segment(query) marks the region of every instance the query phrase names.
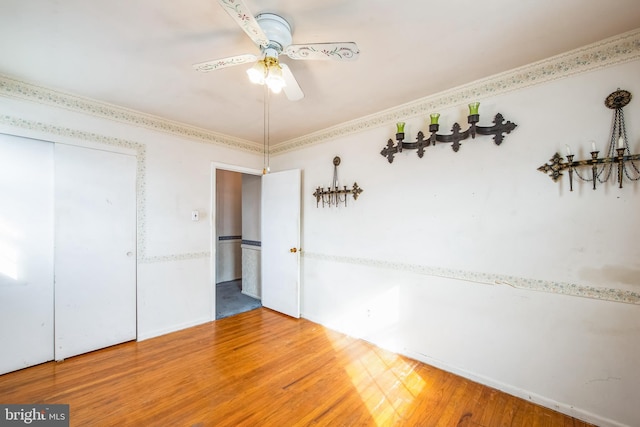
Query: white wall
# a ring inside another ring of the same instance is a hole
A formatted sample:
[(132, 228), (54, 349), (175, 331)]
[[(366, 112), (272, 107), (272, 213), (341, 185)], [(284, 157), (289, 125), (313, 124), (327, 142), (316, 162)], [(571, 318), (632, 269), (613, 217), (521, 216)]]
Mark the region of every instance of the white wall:
[(261, 197), (261, 176), (242, 174), (242, 241), (242, 293), (255, 298), (261, 298)]
[[(629, 90), (636, 98), (624, 109), (632, 152), (640, 153), (640, 60), (480, 99), (481, 125), (489, 125), (497, 111), (519, 126), (497, 147), (488, 136), (465, 142), (457, 154), (446, 144), (429, 147), (421, 160), (412, 149), (399, 154), (391, 165), (379, 152), (396, 131), (393, 125), (378, 126), (271, 158), (272, 170), (303, 168), (303, 232), (302, 313), (304, 317), (572, 415), (603, 425), (639, 425), (640, 326), (640, 227), (636, 226), (640, 203), (640, 184), (627, 181), (623, 190), (611, 184), (592, 192), (588, 183), (577, 183), (575, 191), (569, 193), (567, 175), (557, 184), (536, 169), (569, 143), (579, 158), (587, 158), (591, 139), (604, 151), (614, 113), (603, 105), (605, 97), (618, 88)], [(332, 158), (340, 155), (339, 180), (350, 187), (355, 180), (365, 191), (345, 208), (317, 208), (312, 193), (317, 186), (328, 186), (332, 177)], [(466, 103), (440, 111), (441, 133), (447, 133), (456, 120), (466, 128)], [(414, 139), (418, 130), (427, 131), (427, 112), (424, 117), (407, 119), (407, 139)], [(614, 302), (624, 291), (634, 304)]]
[(243, 221), (242, 208), (242, 173), (235, 172), (218, 169), (216, 183), (217, 190), (216, 195), (216, 214), (217, 232), (216, 241), (217, 246), (216, 257), (216, 283), (224, 282), (238, 279), (242, 277), (242, 254), (241, 245)]
[(261, 238), (260, 227), (261, 205), (260, 207), (261, 195), (261, 176), (242, 174), (242, 234), (243, 240), (248, 240), (260, 242)]
[[(138, 244), (137, 295), (138, 339), (145, 339), (215, 319), (214, 292), (215, 281), (211, 276), (212, 233), (211, 214), (211, 163), (216, 162), (259, 170), (262, 166), (262, 155), (234, 146), (235, 141), (226, 141), (226, 145), (209, 143), (192, 136), (189, 127), (179, 127), (170, 133), (162, 130), (174, 126), (152, 118), (148, 126), (138, 125), (136, 121), (145, 124), (145, 117), (63, 94), (51, 93), (36, 87), (21, 92), (27, 99), (3, 96), (0, 105), (0, 132), (51, 141), (68, 143), (136, 154), (137, 162), (137, 201), (138, 207), (137, 232)], [(200, 222), (191, 221), (192, 210), (200, 211)]]

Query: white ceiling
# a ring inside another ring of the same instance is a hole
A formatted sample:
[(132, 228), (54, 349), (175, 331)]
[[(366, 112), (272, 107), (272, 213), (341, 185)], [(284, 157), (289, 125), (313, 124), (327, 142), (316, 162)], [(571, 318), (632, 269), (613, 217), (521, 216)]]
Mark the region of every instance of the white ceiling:
[[(562, 53), (640, 27), (640, 0), (437, 0), (244, 0), (252, 13), (271, 12), (281, 15), (293, 25), (293, 43), (355, 41), (362, 52), (356, 62), (294, 61), (282, 55), (281, 60), (289, 65), (306, 95), (298, 102), (288, 101), (283, 94), (271, 97), (270, 140), (275, 144), (446, 90), (453, 87)], [(194, 71), (191, 64), (246, 53), (259, 53), (258, 49), (215, 0), (0, 0), (0, 73), (20, 80), (125, 107), (257, 143), (263, 140), (263, 88), (250, 83), (245, 72), (249, 64), (203, 73)]]

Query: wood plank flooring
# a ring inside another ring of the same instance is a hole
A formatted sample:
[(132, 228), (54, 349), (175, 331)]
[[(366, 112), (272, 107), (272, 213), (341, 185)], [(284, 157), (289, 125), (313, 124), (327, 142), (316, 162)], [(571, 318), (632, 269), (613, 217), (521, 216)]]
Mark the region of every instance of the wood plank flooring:
[(588, 426), (583, 422), (421, 363), (380, 349), (366, 342), (351, 338), (303, 319), (292, 319), (264, 308), (255, 310), (142, 342), (131, 342), (69, 359), (59, 363), (51, 362), (0, 376), (0, 403), (69, 403), (71, 426), (442, 426)]

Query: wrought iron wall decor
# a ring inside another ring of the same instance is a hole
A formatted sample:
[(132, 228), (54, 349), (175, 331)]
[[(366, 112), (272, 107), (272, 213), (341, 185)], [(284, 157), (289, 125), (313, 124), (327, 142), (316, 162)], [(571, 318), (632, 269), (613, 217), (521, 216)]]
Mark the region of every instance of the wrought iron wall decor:
[(478, 126), (479, 118), (479, 102), (469, 103), (469, 113), (468, 118), (469, 128), (461, 133), (461, 127), (458, 123), (454, 123), (451, 134), (437, 134), (439, 127), (438, 121), (440, 116), (439, 112), (430, 115), (430, 122), (429, 129), (430, 135), (426, 140), (423, 131), (418, 132), (416, 142), (404, 142), (405, 135), (404, 131), (405, 123), (401, 122), (397, 123), (397, 131), (396, 136), (397, 144), (394, 145), (393, 139), (389, 139), (385, 148), (381, 151), (381, 155), (387, 158), (388, 162), (392, 164), (395, 153), (400, 153), (405, 149), (417, 149), (418, 157), (422, 158), (424, 154), (424, 148), (432, 145), (435, 146), (437, 142), (451, 143), (454, 153), (459, 150), (461, 145), (460, 141), (470, 138), (475, 139), (476, 134), (481, 135), (494, 135), (493, 139), (496, 145), (500, 145), (504, 139), (504, 133), (509, 134), (517, 125), (509, 121), (505, 122), (501, 113), (496, 114), (493, 122), (494, 126)]
[(324, 187), (317, 187), (313, 195), (316, 199), (318, 208), (321, 200), (324, 208), (325, 205), (334, 206), (341, 204), (347, 205), (348, 194), (352, 194), (355, 201), (364, 190), (358, 186), (357, 182), (354, 182), (353, 186), (350, 190), (345, 186), (339, 189), (338, 180), (338, 175), (337, 168), (341, 161), (340, 157), (336, 156), (333, 160), (334, 169), (333, 180), (330, 186), (325, 191)]
[[(632, 97), (630, 92), (618, 89), (607, 97), (604, 102), (606, 107), (615, 110), (612, 130), (606, 157), (598, 158), (599, 152), (596, 147), (596, 142), (591, 142), (591, 159), (573, 161), (574, 157), (568, 144), (566, 161), (556, 152), (547, 164), (540, 166), (538, 170), (549, 175), (553, 181), (557, 181), (562, 175), (563, 170), (568, 169), (570, 191), (573, 191), (573, 178), (574, 172), (581, 181), (592, 182), (592, 189), (595, 190), (597, 182), (604, 183), (608, 181), (612, 175), (613, 165), (617, 163), (617, 183), (621, 189), (624, 175), (631, 181), (640, 181), (640, 170), (634, 161), (640, 160), (640, 154), (631, 154), (629, 147), (624, 118), (623, 107), (630, 102)], [(578, 169), (583, 167), (590, 167), (591, 171), (590, 177), (583, 176)]]

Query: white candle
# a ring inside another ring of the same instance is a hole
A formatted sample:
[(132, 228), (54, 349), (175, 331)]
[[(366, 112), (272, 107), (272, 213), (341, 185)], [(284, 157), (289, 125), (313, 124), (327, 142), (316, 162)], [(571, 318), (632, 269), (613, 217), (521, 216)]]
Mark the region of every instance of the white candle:
[(567, 155), (571, 155), (572, 154), (569, 145), (566, 145), (566, 147)]
[(598, 151), (596, 150), (596, 146), (595, 142), (592, 142), (591, 144), (592, 148), (592, 152)]
[(618, 140), (618, 148), (624, 148), (624, 140), (623, 136), (620, 136)]

